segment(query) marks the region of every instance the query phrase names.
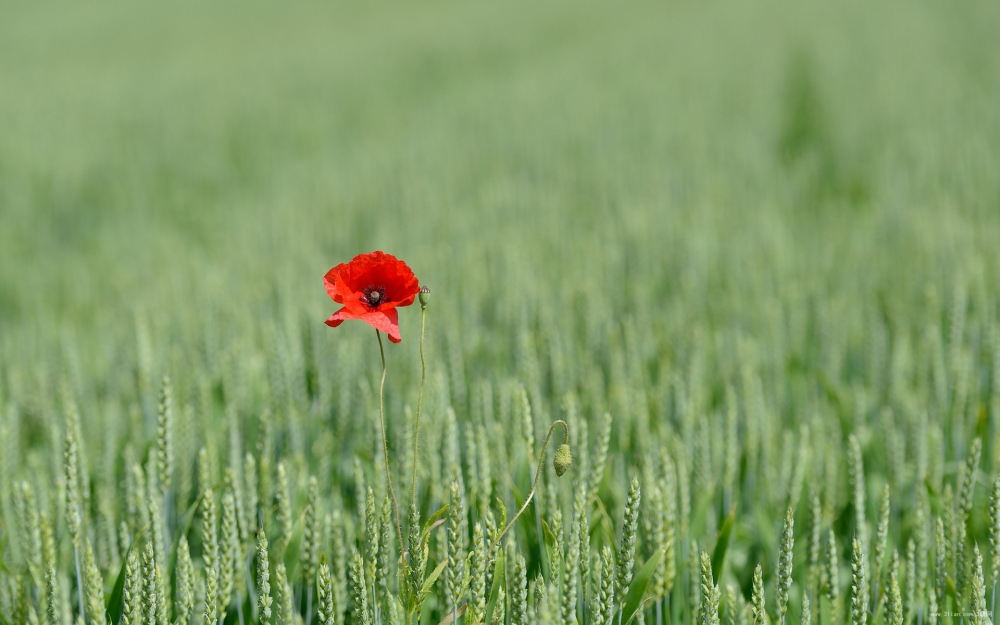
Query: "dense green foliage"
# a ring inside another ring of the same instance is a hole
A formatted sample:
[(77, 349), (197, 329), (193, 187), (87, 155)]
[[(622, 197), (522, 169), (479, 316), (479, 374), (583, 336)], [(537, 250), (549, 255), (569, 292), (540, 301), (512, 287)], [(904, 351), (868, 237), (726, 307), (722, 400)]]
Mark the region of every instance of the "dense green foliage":
[[(0, 622), (55, 625), (232, 623), (385, 624), (458, 618), (467, 623), (685, 623), (986, 623), (1000, 572), (1000, 93), (1000, 9), (995, 2), (761, 3), (427, 2), (155, 3), (7, 3), (0, 27)], [(427, 375), (417, 456), (413, 453), (420, 374), (420, 306), (401, 310), (402, 344), (386, 346), (385, 421), (398, 512), (387, 495), (379, 412), (380, 358), (373, 331), (358, 321), (331, 330), (321, 323), (336, 307), (321, 287), (326, 269), (372, 248), (397, 254), (433, 292), (425, 319)], [(567, 422), (573, 464), (558, 478), (551, 462), (563, 430), (544, 451), (541, 443), (556, 418)], [(494, 550), (501, 528), (526, 501), (542, 451), (547, 452), (537, 494)]]

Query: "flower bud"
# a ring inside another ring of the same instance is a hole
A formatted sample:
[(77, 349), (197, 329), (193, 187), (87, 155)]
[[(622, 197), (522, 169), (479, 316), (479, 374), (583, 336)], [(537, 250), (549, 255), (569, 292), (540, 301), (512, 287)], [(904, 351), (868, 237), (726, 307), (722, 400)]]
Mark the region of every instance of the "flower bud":
[(420, 304), (422, 308), (426, 308), (429, 299), (430, 289), (425, 286), (420, 287), (418, 296)]
[(557, 476), (561, 477), (572, 465), (573, 462), (571, 450), (569, 445), (564, 443), (559, 447), (555, 453), (553, 463)]

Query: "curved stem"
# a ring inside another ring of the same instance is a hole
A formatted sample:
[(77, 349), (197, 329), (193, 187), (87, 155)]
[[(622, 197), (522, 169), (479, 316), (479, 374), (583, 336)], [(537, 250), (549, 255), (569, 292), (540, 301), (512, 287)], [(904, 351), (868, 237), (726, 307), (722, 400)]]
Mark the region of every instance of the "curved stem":
[(550, 439), (556, 427), (560, 425), (564, 428), (564, 444), (568, 444), (569, 440), (568, 424), (562, 420), (556, 420), (551, 425), (544, 440), (540, 453), (531, 491), (519, 510), (503, 529), (490, 545), (486, 553), (487, 559), (493, 550), (527, 507), (535, 494), (540, 476), (546, 453), (546, 449)]
[(419, 349), (421, 365), (421, 378), (415, 420), (414, 447), (413, 446), (412, 470), (413, 472), (411, 486), (411, 502), (416, 500), (415, 492), (417, 480), (417, 461), (421, 419), (422, 401), (426, 376), (426, 368), (424, 354), (424, 337), (425, 317), (426, 307), (421, 306), (421, 328), (419, 345)]
[(386, 365), (383, 345), (380, 332), (376, 331), (380, 352), (382, 367), (382, 374), (380, 388), (380, 424), (384, 459), (388, 490), (393, 503), (400, 547), (402, 550), (403, 541), (402, 537), (399, 510), (392, 483), (391, 477), (384, 412), (384, 387), (386, 376)]

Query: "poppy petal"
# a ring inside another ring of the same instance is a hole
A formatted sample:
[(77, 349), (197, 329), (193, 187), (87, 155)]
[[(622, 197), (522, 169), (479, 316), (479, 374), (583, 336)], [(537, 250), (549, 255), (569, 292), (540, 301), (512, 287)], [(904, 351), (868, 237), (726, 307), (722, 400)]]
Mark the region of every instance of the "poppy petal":
[(350, 283), (347, 282), (343, 273), (337, 275), (336, 280), (336, 288), (342, 299), (338, 301), (353, 312), (359, 315), (366, 313), (368, 309), (361, 300), (363, 294), (359, 289), (355, 290)]
[(398, 311), (394, 308), (384, 311), (378, 311), (370, 313), (358, 314), (350, 310), (345, 306), (329, 317), (324, 323), (331, 327), (337, 327), (347, 320), (357, 319), (363, 321), (377, 330), (385, 333), (394, 344), (402, 341), (398, 323)]
[(343, 323), (346, 320), (359, 318), (359, 316), (355, 315), (345, 307), (337, 311), (327, 319), (324, 323), (330, 327), (337, 327)]
[(397, 275), (397, 276), (387, 289), (387, 295), (390, 301), (394, 302), (398, 306), (408, 306), (412, 304), (416, 296), (419, 292), (419, 282), (411, 270), (403, 263)]
[(344, 293), (339, 289), (337, 284), (341, 271), (347, 265), (343, 264), (339, 264), (327, 272), (324, 277), (324, 285), (329, 296), (337, 303), (344, 304)]
[(357, 256), (349, 264), (348, 271), (342, 273), (346, 285), (352, 291), (360, 291), (369, 286), (383, 286), (390, 301), (400, 301), (406, 298), (412, 288), (411, 284), (416, 284), (416, 278), (406, 263), (389, 254), (379, 251)]
[(360, 318), (376, 329), (386, 333), (392, 343), (400, 343), (402, 341), (398, 323), (398, 311), (394, 308), (384, 311), (379, 311), (367, 314)]

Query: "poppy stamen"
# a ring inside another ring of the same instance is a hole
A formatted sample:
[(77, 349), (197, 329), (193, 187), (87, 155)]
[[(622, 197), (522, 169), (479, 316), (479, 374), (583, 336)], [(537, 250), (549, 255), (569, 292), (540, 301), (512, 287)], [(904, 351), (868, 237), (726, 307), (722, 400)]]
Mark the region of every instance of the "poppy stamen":
[(363, 303), (371, 309), (375, 309), (385, 302), (385, 286), (369, 286), (362, 290), (364, 291), (362, 297), (360, 298)]

